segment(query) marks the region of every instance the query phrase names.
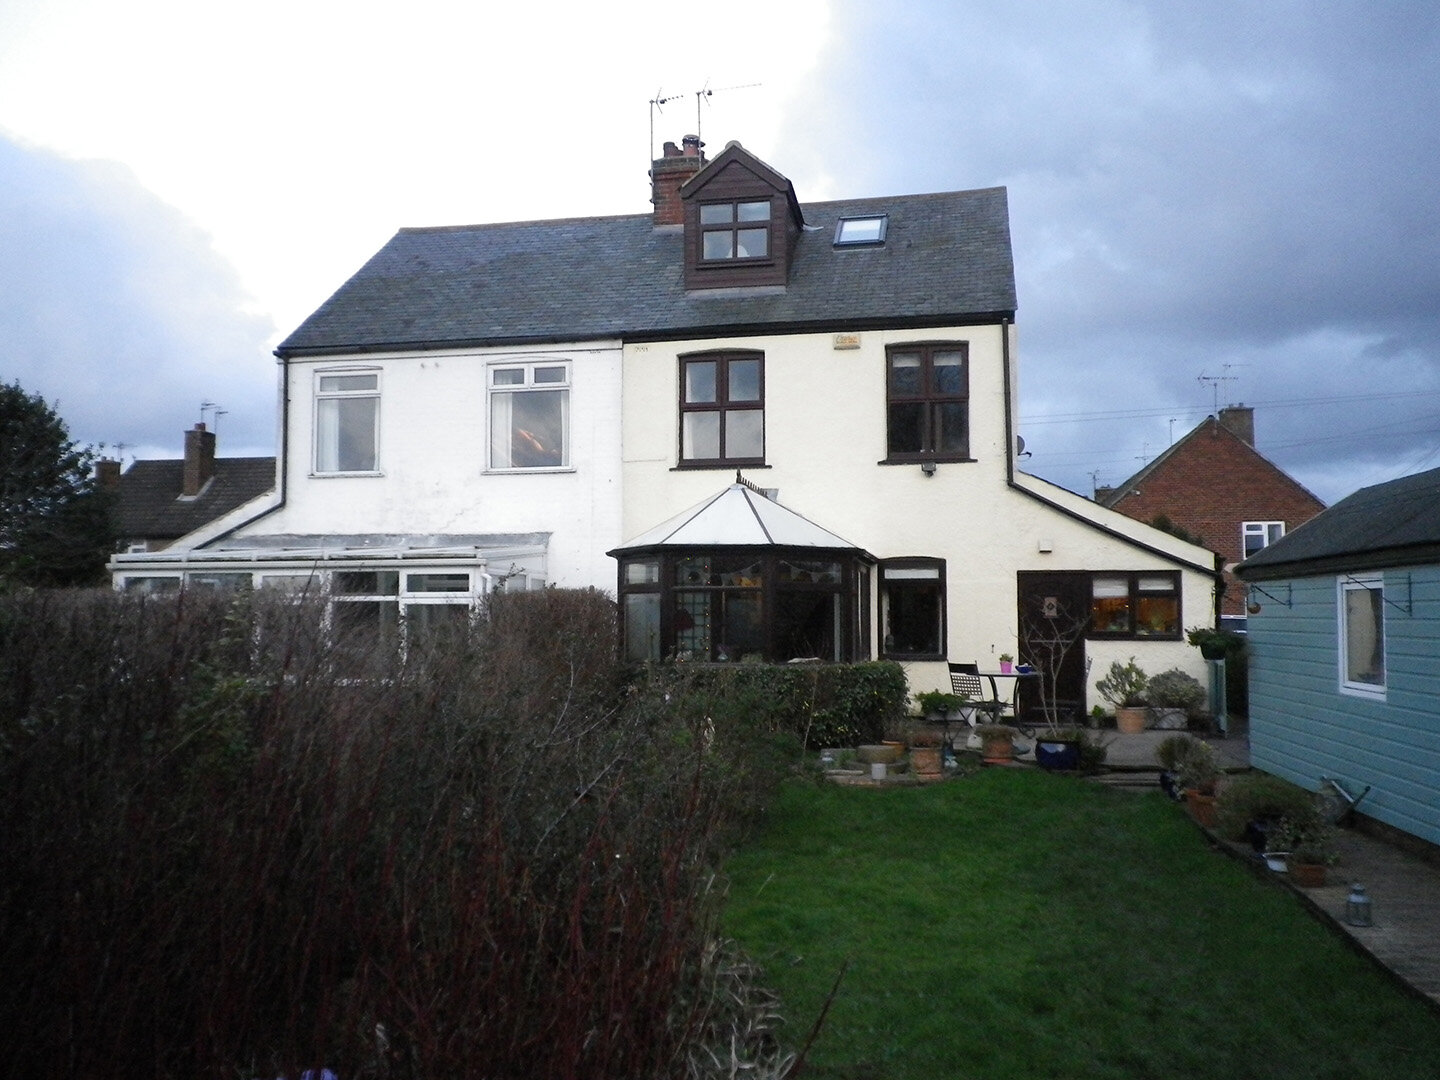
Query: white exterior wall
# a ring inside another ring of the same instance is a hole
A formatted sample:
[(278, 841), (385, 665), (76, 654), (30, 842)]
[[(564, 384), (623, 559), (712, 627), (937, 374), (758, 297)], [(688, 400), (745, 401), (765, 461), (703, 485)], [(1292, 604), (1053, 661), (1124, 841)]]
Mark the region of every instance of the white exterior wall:
[[(288, 428), (283, 447), (287, 476), (285, 506), (236, 533), (230, 544), (248, 537), (279, 534), (458, 534), (551, 532), (546, 571), (549, 584), (614, 590), (614, 563), (603, 553), (620, 541), (620, 350), (618, 344), (453, 351), (293, 359), (281, 367), (288, 403)], [(539, 472), (487, 472), (488, 429), (487, 368), (492, 362), (566, 362), (570, 363), (569, 468)], [(333, 373), (352, 369), (380, 371), (378, 475), (326, 476), (314, 474), (315, 385), (317, 371)]]
[[(1209, 566), (1209, 553), (1037, 479), (1019, 476), (1016, 483), (1040, 496), (1030, 497), (1007, 483), (1003, 328), (993, 325), (926, 330), (864, 332), (857, 349), (838, 349), (832, 333), (778, 335), (625, 345), (624, 354), (624, 536), (630, 539), (731, 483), (735, 469), (677, 470), (679, 356), (718, 348), (760, 350), (764, 353), (766, 468), (744, 469), (746, 480), (776, 490), (783, 504), (882, 559), (906, 556), (938, 557), (946, 560), (948, 657), (992, 667), (1000, 652), (1016, 652), (1016, 571), (1175, 570), (1178, 564), (1112, 536), (1089, 521), (1200, 566)], [(881, 465), (886, 456), (886, 345), (935, 341), (968, 342), (971, 463), (940, 463), (928, 478), (917, 464)], [(1094, 682), (1114, 660), (1132, 656), (1151, 674), (1177, 665), (1205, 681), (1205, 667), (1197, 649), (1181, 642), (1086, 641), (1087, 655), (1093, 658), (1086, 692), (1095, 703)], [(1202, 572), (1182, 573), (1182, 619), (1185, 626), (1213, 623), (1212, 579)], [(909, 662), (911, 689), (950, 688), (943, 663)]]

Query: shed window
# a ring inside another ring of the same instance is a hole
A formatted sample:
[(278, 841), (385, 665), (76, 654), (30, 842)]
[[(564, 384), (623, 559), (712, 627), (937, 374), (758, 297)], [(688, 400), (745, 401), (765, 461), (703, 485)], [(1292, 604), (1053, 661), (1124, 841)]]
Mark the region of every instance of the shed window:
[(1344, 692), (1361, 696), (1383, 698), (1386, 690), (1383, 577), (1379, 575), (1347, 576), (1339, 579), (1340, 688)]

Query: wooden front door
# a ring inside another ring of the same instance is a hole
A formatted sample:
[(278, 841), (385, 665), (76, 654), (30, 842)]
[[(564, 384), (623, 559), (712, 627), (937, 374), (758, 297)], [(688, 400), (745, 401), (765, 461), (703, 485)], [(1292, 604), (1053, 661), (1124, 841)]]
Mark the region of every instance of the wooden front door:
[[(1043, 724), (1049, 711), (1060, 723), (1085, 723), (1087, 665), (1085, 644), (1090, 615), (1090, 574), (1086, 572), (1045, 572), (1023, 571), (1017, 573), (1019, 661), (1034, 666), (1040, 678), (1022, 680), (1017, 705), (1018, 716), (1024, 723)], [(1048, 711), (1045, 707), (1046, 701), (1053, 704)]]

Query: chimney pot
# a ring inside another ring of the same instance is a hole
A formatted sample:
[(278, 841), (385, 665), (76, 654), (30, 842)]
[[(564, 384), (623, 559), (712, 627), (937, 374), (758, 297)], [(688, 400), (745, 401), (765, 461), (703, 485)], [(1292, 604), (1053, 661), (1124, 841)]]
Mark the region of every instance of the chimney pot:
[(653, 215), (653, 225), (680, 225), (684, 223), (683, 209), (679, 194), (680, 187), (704, 167), (703, 143), (696, 135), (686, 135), (683, 140), (684, 152), (677, 150), (673, 142), (664, 143), (664, 156), (653, 161), (651, 170)]

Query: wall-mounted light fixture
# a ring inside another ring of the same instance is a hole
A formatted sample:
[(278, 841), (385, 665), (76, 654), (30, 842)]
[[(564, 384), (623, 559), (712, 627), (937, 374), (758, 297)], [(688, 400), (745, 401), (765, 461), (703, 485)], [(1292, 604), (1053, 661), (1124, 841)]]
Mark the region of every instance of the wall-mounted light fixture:
[(926, 461), (921, 464), (921, 469), (923, 474), (928, 477), (935, 475), (937, 468), (936, 462), (931, 461)]

